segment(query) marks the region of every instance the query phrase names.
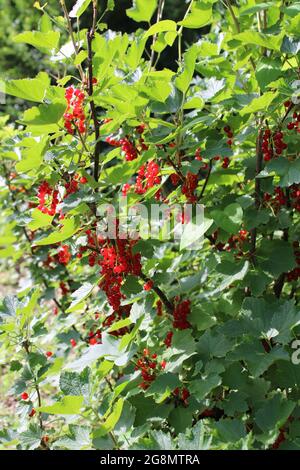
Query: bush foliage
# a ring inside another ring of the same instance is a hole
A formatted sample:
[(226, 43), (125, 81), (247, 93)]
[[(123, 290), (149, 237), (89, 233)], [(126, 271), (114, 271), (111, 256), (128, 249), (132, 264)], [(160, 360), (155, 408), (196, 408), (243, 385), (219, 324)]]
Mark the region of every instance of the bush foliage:
[[(1, 84), (10, 103), (26, 103), (15, 120), (3, 113), (0, 118), (1, 158), (1, 221), (0, 254), (3, 271), (10, 273), (15, 284), (3, 298), (0, 314), (0, 358), (2, 395), (0, 449), (300, 449), (299, 367), (293, 358), (300, 329), (299, 295), (300, 259), (299, 243), (300, 179), (299, 147), (300, 125), (299, 88), (300, 2), (194, 0), (186, 2), (184, 14), (170, 20), (162, 0), (136, 0), (126, 10), (115, 1), (78, 0), (70, 6), (61, 0), (54, 13), (40, 2), (34, 3), (35, 30), (22, 30), (10, 40), (34, 60), (41, 57), (45, 66), (35, 77), (15, 77)], [(202, 231), (185, 230), (184, 242), (163, 239), (164, 225), (156, 239), (102, 239), (97, 232), (103, 220), (97, 208), (105, 203), (115, 206), (126, 194), (129, 206), (158, 204), (204, 204), (205, 223)], [(135, 30), (130, 34), (113, 31), (108, 19), (120, 11), (131, 20)], [(199, 239), (205, 230), (203, 246), (191, 250), (189, 245)], [(167, 57), (177, 56), (167, 67), (160, 57)]]

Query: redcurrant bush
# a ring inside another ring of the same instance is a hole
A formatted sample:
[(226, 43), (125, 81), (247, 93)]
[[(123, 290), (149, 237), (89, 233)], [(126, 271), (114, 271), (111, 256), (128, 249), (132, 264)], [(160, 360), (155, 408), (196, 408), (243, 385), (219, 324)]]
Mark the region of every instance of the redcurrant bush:
[[(60, 1), (61, 11), (56, 17), (47, 3), (30, 5), (40, 17), (35, 31), (25, 31), (14, 38), (32, 58), (39, 70), (35, 77), (9, 77), (3, 89), (18, 114), (17, 119), (5, 111), (0, 116), (1, 161), (0, 174), (2, 296), (0, 310), (0, 425), (0, 449), (122, 449), (208, 449), (237, 450), (300, 449), (300, 374), (298, 354), (300, 330), (299, 290), (300, 268), (299, 224), (300, 214), (300, 115), (299, 82), (300, 12), (298, 2), (240, 0), (170, 1), (175, 6), (170, 19), (167, 0), (136, 1), (125, 11), (122, 2)], [(124, 231), (123, 212), (116, 209), (125, 204), (131, 213), (163, 206), (165, 218), (154, 235), (134, 230), (135, 215), (128, 219), (129, 231)], [(130, 34), (112, 30), (111, 13), (130, 17)], [(203, 223), (193, 232), (195, 208), (204, 209)], [(173, 205), (192, 207), (191, 213), (172, 213)], [(173, 236), (178, 226), (184, 231), (180, 241)], [(113, 217), (108, 236), (103, 233)], [(178, 15), (183, 3), (187, 12)]]

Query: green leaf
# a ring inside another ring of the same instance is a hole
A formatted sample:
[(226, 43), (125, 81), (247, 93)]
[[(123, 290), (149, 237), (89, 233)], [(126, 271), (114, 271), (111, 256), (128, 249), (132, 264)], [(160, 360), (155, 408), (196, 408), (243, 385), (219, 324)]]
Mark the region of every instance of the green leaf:
[(71, 304), (67, 310), (65, 311), (68, 313), (72, 312), (72, 311), (76, 310), (76, 306), (87, 298), (91, 293), (95, 285), (88, 282), (84, 282), (83, 285), (71, 294), (72, 299), (73, 299)]
[[(184, 408), (178, 407), (173, 409), (168, 418), (168, 420), (171, 426), (174, 427), (176, 433), (183, 432), (187, 429), (190, 429), (192, 425), (193, 419), (193, 412), (188, 408)], [(170, 447), (168, 447), (169, 451)]]
[(29, 79), (11, 80), (6, 83), (5, 88), (5, 93), (26, 100), (37, 102), (42, 102), (44, 98), (46, 91), (50, 84), (50, 80), (47, 74), (41, 71), (34, 79)]
[(66, 395), (79, 396), (83, 396), (87, 401), (91, 391), (90, 380), (91, 370), (87, 367), (80, 373), (73, 371), (63, 371), (60, 377), (59, 385), (62, 392)]
[(126, 12), (127, 16), (133, 19), (134, 21), (139, 22), (150, 22), (151, 19), (156, 9), (157, 5), (157, 0), (147, 0), (147, 3), (143, 0), (132, 0), (133, 6), (130, 8), (126, 10)]
[(146, 396), (154, 395), (156, 398), (155, 402), (159, 403), (167, 398), (172, 392), (176, 387), (180, 387), (181, 383), (177, 375), (167, 372), (157, 377), (155, 381), (154, 381), (146, 392)]
[(123, 407), (124, 401), (121, 397), (113, 407), (113, 410), (106, 419), (104, 424), (99, 426), (99, 427), (94, 433), (94, 438), (104, 436), (113, 430), (118, 422), (121, 416)]
[(217, 431), (219, 436), (222, 441), (230, 443), (234, 443), (245, 437), (247, 433), (246, 431), (245, 424), (241, 420), (235, 419), (223, 419), (216, 423), (215, 424), (215, 428)]
[(203, 331), (207, 330), (217, 322), (216, 317), (206, 312), (205, 311), (205, 310), (200, 307), (193, 307), (190, 315), (189, 316), (189, 322), (191, 322), (191, 324), (195, 325), (198, 331)]
[(193, 4), (191, 12), (187, 16), (184, 20), (178, 22), (178, 24), (186, 28), (190, 28), (195, 29), (200, 28), (208, 24), (212, 21), (212, 6), (206, 3), (208, 2), (196, 0)]
[(240, 115), (243, 116), (247, 114), (254, 113), (259, 111), (263, 111), (265, 112), (276, 97), (278, 94), (278, 92), (266, 92), (261, 96), (252, 100), (251, 103), (247, 105), (240, 111)]
[(291, 414), (296, 404), (288, 400), (285, 396), (284, 398), (278, 393), (270, 399), (266, 401), (263, 405), (255, 414), (255, 422), (264, 433), (270, 430), (278, 429), (286, 423), (286, 421)]
[(254, 14), (263, 10), (266, 10), (271, 7), (274, 6), (274, 2), (272, 1), (270, 2), (263, 2), (249, 8), (244, 8), (240, 10), (240, 17), (247, 16), (253, 14)]
[(281, 76), (281, 64), (280, 60), (276, 59), (266, 58), (262, 58), (258, 64), (255, 73), (258, 83), (262, 90), (265, 90), (266, 86), (270, 83), (276, 80)]
[(289, 54), (297, 55), (300, 50), (300, 42), (299, 40), (295, 40), (286, 36), (283, 39), (283, 41), (281, 47), (281, 52), (283, 52)]
[(275, 50), (279, 51), (282, 43), (283, 35), (281, 34), (276, 35), (266, 34), (261, 33), (254, 31), (248, 30), (233, 36), (233, 39), (238, 41), (245, 45), (254, 45), (263, 47), (268, 49)]
[(84, 397), (82, 396), (66, 396), (59, 402), (57, 402), (52, 405), (39, 407), (37, 410), (38, 411), (49, 414), (68, 415), (79, 414), (81, 409), (83, 405)]
[(30, 424), (30, 425), (27, 431), (21, 432), (19, 437), (21, 442), (28, 450), (32, 450), (36, 449), (40, 446), (42, 437), (42, 432), (39, 426), (35, 424)]
[(202, 378), (204, 379), (199, 379), (191, 381), (189, 389), (190, 389), (191, 393), (195, 395), (195, 396), (198, 401), (202, 401), (212, 390), (221, 384), (221, 377), (218, 375), (214, 374), (207, 377)]
[(259, 266), (265, 271), (277, 277), (284, 272), (288, 272), (296, 267), (294, 254), (293, 249), (290, 244), (282, 240), (263, 240), (260, 247), (257, 250), (257, 258), (259, 262)]
[(91, 0), (77, 0), (69, 14), (70, 18), (79, 18), (84, 12), (87, 8), (91, 2)]
[(33, 231), (42, 228), (49, 226), (50, 226), (53, 219), (53, 217), (48, 215), (49, 214), (45, 214), (38, 209), (34, 209), (31, 215), (32, 221), (28, 224), (28, 228)]
[(270, 161), (267, 167), (268, 173), (275, 172), (275, 174), (279, 175), (280, 179), (279, 186), (284, 187), (290, 186), (294, 184), (300, 184), (300, 158), (293, 161), (289, 161), (288, 159), (281, 157), (280, 158)]
[(45, 150), (47, 142), (47, 139), (43, 138), (40, 142), (33, 146), (27, 149), (22, 151), (22, 157), (21, 161), (16, 164), (16, 168), (19, 173), (25, 173), (32, 170), (38, 170), (43, 161), (43, 154)]
[(19, 34), (13, 38), (14, 42), (19, 43), (26, 43), (36, 48), (42, 52), (50, 52), (57, 49), (60, 37), (60, 33), (52, 31), (45, 32), (33, 31), (26, 31), (26, 32)]
[(217, 225), (228, 233), (233, 234), (237, 232), (241, 227), (242, 222), (243, 218), (243, 210), (240, 205), (236, 203), (232, 203), (226, 207), (223, 211), (217, 210), (212, 210), (211, 214), (214, 220)]
[(180, 241), (180, 250), (189, 249), (194, 249), (195, 247), (193, 245), (202, 238), (206, 231), (210, 228), (213, 223), (213, 219), (206, 219), (200, 224), (195, 224), (191, 221), (184, 225), (184, 229)]
[(197, 46), (193, 46), (188, 49), (184, 56), (184, 68), (183, 72), (179, 74), (175, 80), (175, 84), (178, 89), (184, 93), (187, 91), (190, 85), (191, 81), (193, 77), (195, 66), (197, 54)]
[(54, 448), (64, 448), (70, 450), (87, 450), (91, 448), (90, 427), (86, 426), (70, 425), (71, 434), (60, 438), (54, 442)]
[(32, 132), (35, 134), (39, 133), (42, 134), (47, 134), (57, 132), (59, 129), (58, 122), (62, 117), (66, 109), (66, 105), (61, 103), (54, 103), (47, 105), (41, 105), (38, 107), (34, 107), (29, 109), (25, 111), (21, 122), (27, 126), (27, 130)]
[(64, 219), (64, 225), (59, 229), (55, 231), (54, 231), (48, 236), (34, 242), (34, 246), (41, 246), (55, 244), (62, 241), (66, 240), (72, 236), (78, 230), (79, 226), (73, 217), (68, 219)]
[(179, 449), (187, 451), (188, 450), (209, 450), (211, 444), (212, 438), (211, 433), (207, 431), (202, 421), (198, 421), (196, 425), (187, 430), (186, 434), (179, 434), (178, 439)]
[(163, 32), (176, 31), (177, 27), (177, 25), (175, 21), (169, 20), (162, 20), (152, 25), (144, 35), (144, 38)]
[(224, 290), (234, 283), (234, 282), (239, 280), (243, 280), (248, 271), (249, 267), (249, 263), (250, 262), (246, 261), (243, 265), (239, 264), (236, 268), (239, 269), (231, 275), (225, 276), (223, 278), (218, 284), (218, 287), (217, 287), (211, 291), (206, 291), (202, 294), (199, 295), (198, 298), (207, 298), (212, 297), (218, 295)]

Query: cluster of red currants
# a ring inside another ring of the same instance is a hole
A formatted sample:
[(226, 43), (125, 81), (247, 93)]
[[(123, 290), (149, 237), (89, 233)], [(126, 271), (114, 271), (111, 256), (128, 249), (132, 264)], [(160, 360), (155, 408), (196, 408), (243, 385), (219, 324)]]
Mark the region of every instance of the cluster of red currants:
[(69, 250), (69, 246), (67, 245), (62, 245), (59, 250), (58, 255), (59, 264), (60, 263), (66, 265), (68, 264), (72, 256)]
[(139, 253), (133, 254), (132, 249), (136, 241), (132, 240), (120, 239), (116, 239), (114, 244), (109, 241), (104, 241), (105, 244), (100, 251), (102, 258), (99, 262), (101, 269), (100, 275), (101, 273), (102, 278), (98, 286), (103, 289), (107, 296), (109, 304), (110, 304), (115, 312), (120, 308), (122, 298), (126, 298), (121, 292), (121, 286), (125, 276), (129, 274), (139, 276), (141, 272), (141, 254)]
[(133, 142), (132, 142), (126, 137), (127, 138), (118, 139), (112, 136), (108, 136), (106, 139), (106, 142), (111, 145), (117, 147), (121, 147), (121, 149), (124, 154), (126, 161), (130, 161), (135, 160), (138, 156), (138, 152)]
[(282, 131), (278, 130), (273, 132), (273, 134), (269, 128), (263, 132), (262, 150), (264, 161), (270, 161), (274, 157), (281, 155), (283, 151), (287, 149), (287, 144), (283, 141), (284, 135)]
[(182, 186), (182, 195), (183, 193), (188, 201), (188, 202), (192, 203), (192, 204), (197, 202), (197, 197), (195, 193), (196, 190), (198, 185), (198, 175), (191, 172), (188, 172), (185, 179), (184, 183)]
[(293, 244), (295, 258), (298, 266), (288, 273), (287, 273), (286, 277), (288, 282), (297, 281), (300, 276), (300, 256), (299, 243), (298, 241), (294, 241)]
[(170, 346), (171, 348), (172, 340), (174, 333), (172, 331), (168, 331), (166, 337), (164, 341), (164, 343), (168, 349)]
[[(57, 207), (60, 202), (59, 197), (59, 191), (56, 189), (51, 187), (47, 181), (43, 181), (38, 188), (37, 196), (39, 201), (37, 208), (42, 212), (51, 216), (53, 216), (58, 212)], [(76, 174), (66, 182), (64, 186), (66, 190), (65, 198), (71, 194), (76, 193), (79, 188), (79, 184), (86, 184), (88, 180), (86, 177)], [(60, 218), (64, 218), (64, 216), (60, 211)]]
[(187, 318), (190, 313), (191, 302), (190, 300), (186, 300), (180, 301), (180, 297), (176, 296), (174, 300), (175, 301), (173, 315), (173, 327), (182, 330), (189, 328), (191, 328), (191, 324), (188, 322)]
[(293, 119), (287, 125), (287, 129), (290, 130), (294, 130), (299, 133), (300, 133), (300, 113), (294, 112), (292, 117)]
[(227, 143), (230, 146), (234, 145), (233, 144), (233, 139), (234, 135), (232, 130), (230, 126), (228, 125), (226, 125), (223, 129), (228, 138)]
[(291, 205), (296, 211), (300, 212), (300, 185), (298, 184), (294, 184), (289, 188), (290, 190), (290, 195)]
[(37, 196), (39, 200), (39, 204), (37, 208), (43, 213), (48, 215), (53, 216), (55, 215), (57, 206), (59, 202), (59, 192), (53, 188), (45, 181), (43, 181), (40, 185), (38, 189), (38, 193)]
[(176, 402), (180, 402), (177, 404), (181, 404), (185, 406), (186, 408), (188, 405), (188, 398), (190, 397), (190, 393), (188, 389), (184, 387), (182, 389), (178, 387), (176, 387), (172, 393), (175, 398)]
[(157, 375), (157, 370), (166, 368), (166, 361), (162, 361), (159, 365), (157, 359), (157, 354), (150, 354), (150, 352), (146, 347), (143, 351), (143, 356), (136, 362), (135, 370), (140, 370), (143, 380), (139, 386), (141, 388), (144, 390), (148, 389), (151, 384), (155, 379)]
[[(142, 165), (138, 172), (135, 185), (135, 192), (140, 195), (145, 194), (147, 190), (161, 183), (161, 177), (159, 176), (160, 170), (160, 166), (153, 160), (151, 160), (144, 165)], [(155, 195), (155, 197), (158, 201), (160, 198), (161, 192), (158, 190)]]
[(223, 159), (222, 168), (227, 169), (230, 163), (230, 161), (229, 157), (224, 157)]
[(85, 121), (86, 119), (84, 111), (84, 103), (85, 95), (83, 91), (72, 86), (66, 88), (65, 97), (67, 101), (67, 109), (63, 116), (64, 118), (64, 126), (68, 133), (74, 135), (76, 128), (80, 134), (84, 134), (86, 130)]

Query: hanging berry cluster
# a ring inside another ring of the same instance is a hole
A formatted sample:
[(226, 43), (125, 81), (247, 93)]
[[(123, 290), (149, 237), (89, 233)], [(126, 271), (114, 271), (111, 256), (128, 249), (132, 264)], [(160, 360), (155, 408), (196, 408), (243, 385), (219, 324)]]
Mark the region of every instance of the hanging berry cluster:
[(59, 263), (66, 265), (68, 264), (71, 258), (71, 254), (69, 250), (69, 246), (67, 245), (62, 245), (58, 253), (58, 257)]
[(121, 300), (126, 297), (121, 292), (121, 286), (125, 277), (130, 274), (139, 276), (141, 272), (141, 257), (140, 253), (133, 254), (132, 249), (136, 242), (135, 240), (116, 239), (115, 241), (104, 241), (104, 245), (100, 251), (102, 258), (99, 262), (101, 269), (100, 275), (101, 273), (102, 278), (98, 286), (103, 289), (107, 296), (109, 304), (110, 304), (114, 311), (118, 311), (121, 304)]
[(64, 118), (64, 126), (68, 133), (73, 135), (77, 128), (80, 134), (84, 134), (86, 130), (85, 122), (86, 118), (84, 110), (84, 103), (85, 95), (83, 91), (72, 86), (71, 86), (66, 89), (65, 96), (67, 103), (67, 107), (66, 111), (63, 116)]
[(45, 181), (40, 184), (40, 185), (38, 189), (38, 193), (37, 196), (39, 200), (39, 204), (37, 208), (42, 212), (51, 216), (54, 216), (56, 212), (57, 204), (58, 206), (59, 201), (58, 197), (59, 193), (58, 191), (53, 189), (53, 188)]
[(182, 186), (182, 194), (184, 194), (189, 203), (196, 203), (197, 201), (197, 197), (195, 193), (198, 183), (198, 175), (191, 172), (188, 172), (186, 176), (184, 184)]
[(167, 366), (165, 360), (158, 364), (157, 359), (157, 354), (150, 354), (150, 352), (146, 347), (143, 351), (143, 356), (136, 362), (135, 370), (140, 370), (143, 380), (139, 386), (141, 388), (144, 390), (148, 389), (151, 384), (155, 379), (159, 370), (163, 369)]
[(290, 130), (294, 130), (299, 133), (300, 133), (300, 113), (294, 112), (292, 117), (293, 119), (287, 125), (287, 129)]
[(133, 142), (130, 141), (129, 138), (123, 138), (119, 140), (118, 139), (113, 137), (114, 136), (109, 136), (106, 138), (106, 142), (111, 145), (117, 147), (121, 147), (121, 149), (124, 155), (126, 161), (130, 161), (135, 160), (138, 156), (138, 151)]
[(263, 134), (262, 150), (264, 161), (270, 161), (274, 157), (281, 155), (286, 148), (287, 150), (287, 144), (283, 141), (284, 135), (282, 131), (275, 131), (272, 133), (270, 129), (266, 129)]
[(231, 146), (233, 145), (233, 139), (234, 135), (232, 130), (230, 126), (228, 125), (226, 125), (223, 129), (225, 133), (226, 134), (228, 139), (227, 142), (228, 145)]
[[(147, 190), (161, 183), (161, 177), (159, 176), (160, 168), (158, 164), (153, 160), (151, 160), (144, 165), (142, 165), (138, 172), (135, 185), (135, 192), (140, 195), (145, 194)], [(161, 192), (158, 190), (155, 195), (155, 197), (158, 201), (160, 198)]]
[(294, 255), (295, 255), (296, 262), (298, 266), (291, 271), (286, 275), (288, 282), (297, 281), (300, 276), (300, 256), (299, 243), (300, 242), (297, 241), (293, 242)]
[(187, 318), (190, 313), (190, 310), (191, 304), (190, 300), (184, 300), (180, 302), (180, 298), (178, 296), (174, 298), (175, 302), (173, 314), (173, 327), (182, 330), (192, 327)]
[(178, 405), (182, 405), (185, 407), (189, 406), (188, 405), (188, 398), (190, 397), (190, 393), (188, 389), (184, 387), (182, 388), (176, 387), (172, 393), (175, 399), (175, 404)]

